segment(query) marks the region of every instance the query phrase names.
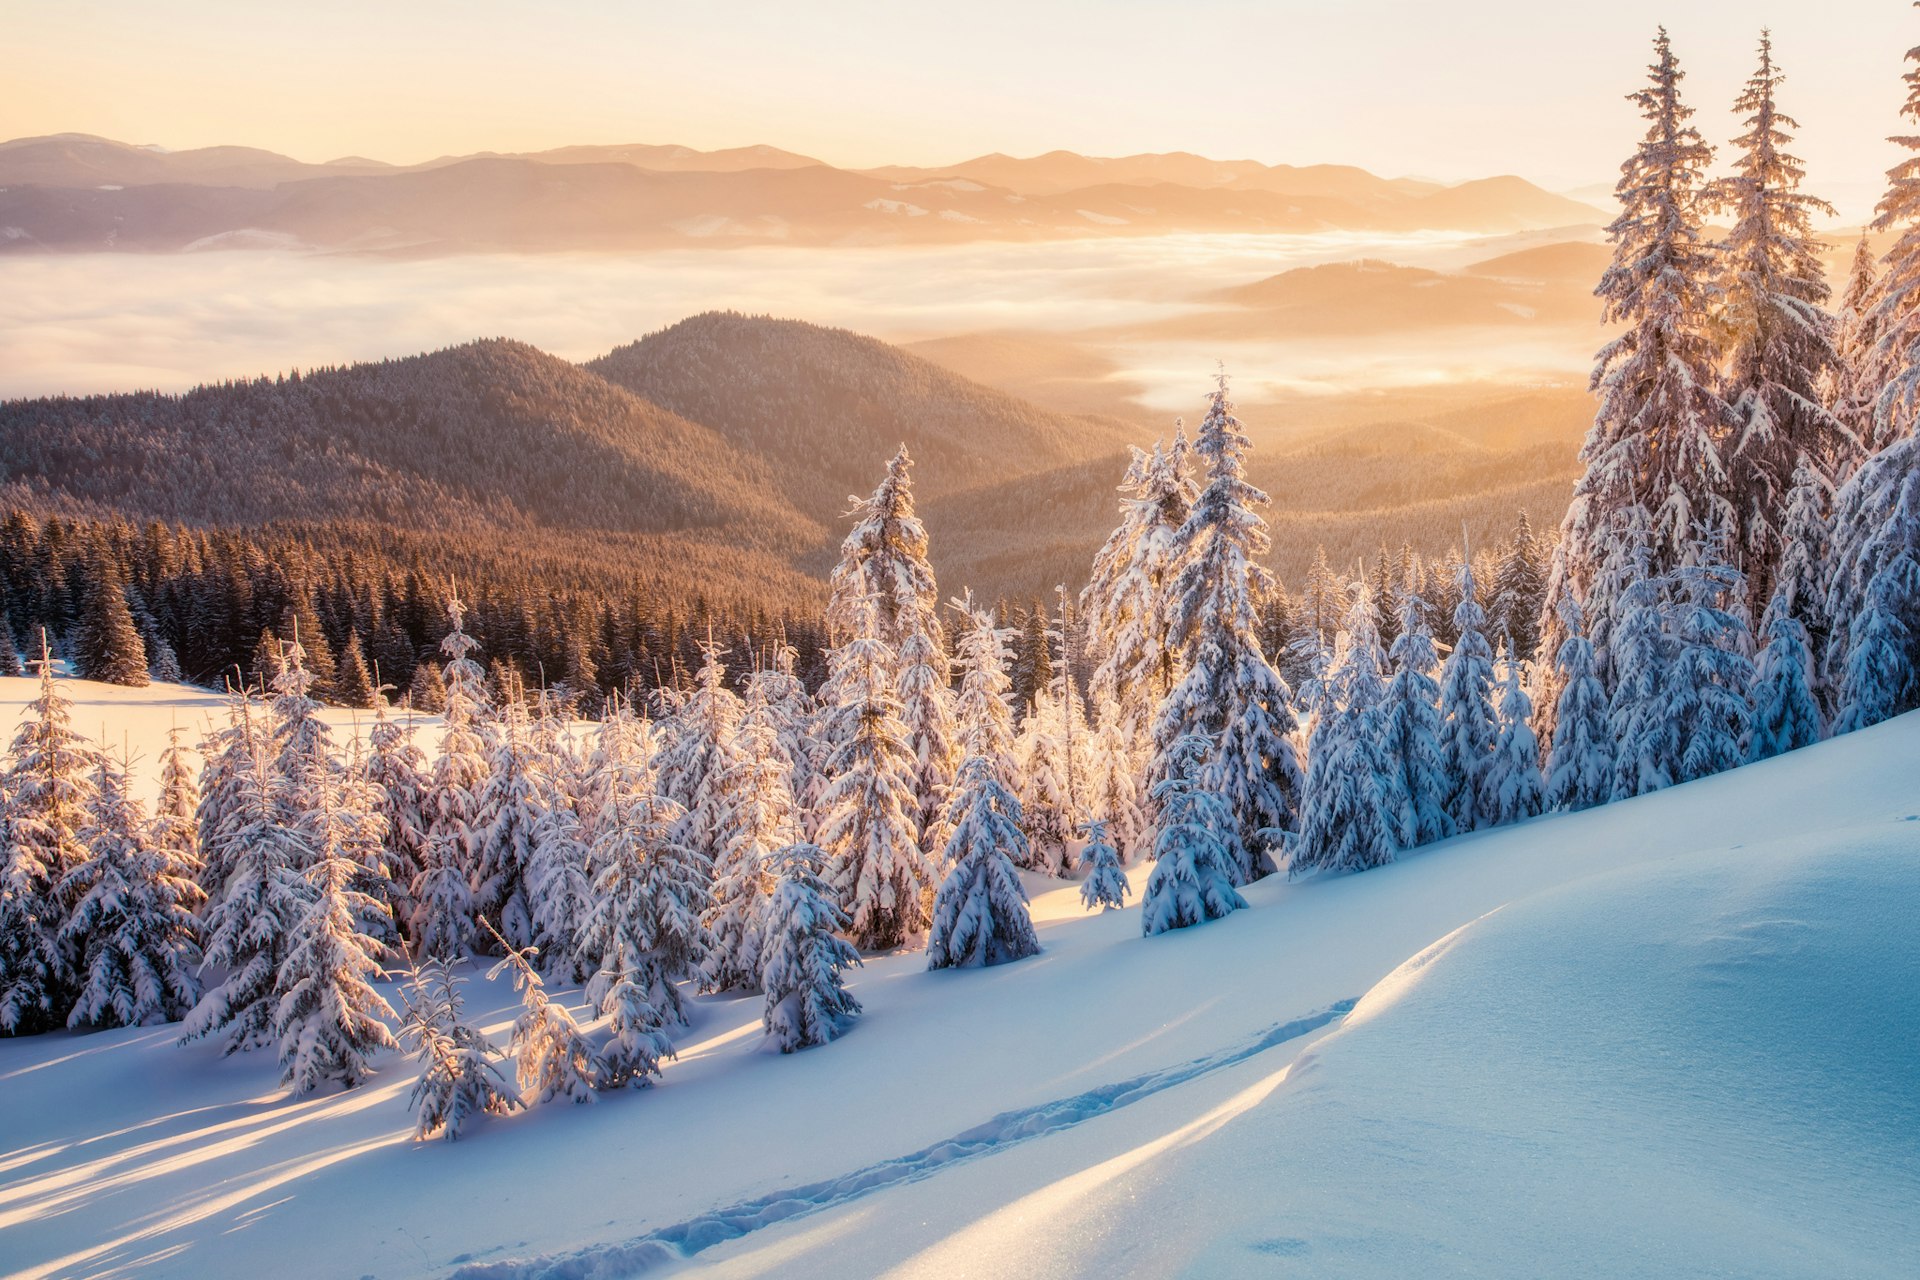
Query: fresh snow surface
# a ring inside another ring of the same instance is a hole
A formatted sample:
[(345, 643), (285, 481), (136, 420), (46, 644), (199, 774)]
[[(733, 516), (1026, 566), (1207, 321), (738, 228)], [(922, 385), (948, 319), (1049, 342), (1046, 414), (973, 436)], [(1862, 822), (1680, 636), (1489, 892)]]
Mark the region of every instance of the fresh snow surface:
[[(927, 973), (919, 953), (873, 957), (849, 979), (867, 1012), (844, 1039), (788, 1057), (760, 1050), (758, 1000), (702, 998), (659, 1087), (475, 1124), (458, 1143), (413, 1144), (406, 1104), (412, 1064), (387, 1056), (367, 1087), (296, 1101), (276, 1089), (272, 1057), (175, 1046), (173, 1027), (0, 1040), (0, 1268), (24, 1276), (613, 1277), (689, 1267), (731, 1276), (997, 1275), (1920, 1275), (1920, 786), (1920, 715), (1633, 802), (1455, 840), (1360, 876), (1250, 886), (1250, 910), (1189, 930), (1143, 940), (1137, 908), (1086, 916), (1073, 886), (1030, 880), (1042, 955), (994, 970)], [(79, 728), (119, 704), (150, 769), (180, 689), (115, 692), (73, 681)], [(469, 1012), (501, 1043), (517, 1007), (511, 992), (468, 972)], [(26, 682), (5, 682), (0, 722), (28, 697)]]

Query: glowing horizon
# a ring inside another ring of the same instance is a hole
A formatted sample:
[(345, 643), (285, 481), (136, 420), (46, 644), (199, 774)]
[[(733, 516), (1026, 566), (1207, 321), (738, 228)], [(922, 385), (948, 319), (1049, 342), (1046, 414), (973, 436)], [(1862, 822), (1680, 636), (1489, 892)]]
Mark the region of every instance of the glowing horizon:
[(1907, 5), (1853, 2), (1840, 20), (1787, 5), (1626, 0), (1604, 13), (1546, 12), (1527, 0), (1479, 0), (1467, 31), (1460, 12), (1402, 0), (1362, 0), (1331, 12), (1300, 1), (1196, 0), (1170, 25), (1165, 7), (1136, 0), (986, 0), (962, 13), (850, 0), (794, 8), (747, 0), (728, 16), (595, 1), (541, 13), (501, 1), (397, 7), (345, 0), (317, 24), (304, 13), (225, 0), (181, 0), (131, 7), (86, 0), (10, 14), (10, 43), (21, 54), (0, 94), (0, 133), (12, 137), (76, 131), (177, 150), (210, 145), (251, 145), (318, 162), (356, 155), (404, 164), (481, 151), (534, 151), (571, 144), (672, 143), (707, 150), (764, 143), (852, 169), (887, 164), (945, 165), (990, 152), (1029, 156), (1057, 149), (1104, 156), (1171, 151), (1284, 164), (1335, 163), (1450, 182), (1512, 172), (1557, 191), (1608, 185), (1640, 130), (1625, 94), (1638, 85), (1655, 25), (1670, 26), (1702, 133), (1722, 147), (1738, 130), (1729, 104), (1750, 69), (1759, 26), (1771, 22), (1810, 187), (1856, 219), (1871, 207), (1895, 152), (1903, 52), (1920, 34)]

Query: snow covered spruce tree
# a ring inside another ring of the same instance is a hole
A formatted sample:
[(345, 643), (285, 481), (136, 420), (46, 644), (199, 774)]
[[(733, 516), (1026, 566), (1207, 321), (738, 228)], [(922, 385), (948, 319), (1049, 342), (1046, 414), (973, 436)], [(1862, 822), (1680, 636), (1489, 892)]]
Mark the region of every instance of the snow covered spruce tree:
[(1593, 648), (1584, 635), (1577, 602), (1568, 596), (1561, 601), (1561, 631), (1565, 635), (1556, 658), (1559, 694), (1550, 751), (1545, 772), (1545, 801), (1551, 809), (1566, 811), (1585, 809), (1606, 802), (1611, 796), (1614, 762), (1606, 696), (1594, 671)]
[(913, 758), (891, 684), (892, 654), (872, 630), (881, 622), (876, 605), (868, 632), (848, 640), (831, 654), (833, 703), (826, 728), (835, 745), (825, 768), (829, 783), (822, 797), (817, 843), (828, 853), (826, 875), (851, 923), (851, 937), (864, 949), (886, 949), (900, 946), (926, 926), (924, 898), (934, 875), (921, 852), (914, 817), (918, 801), (913, 788)]
[(616, 799), (598, 823), (589, 856), (596, 896), (580, 940), (585, 953), (598, 959), (599, 967), (587, 985), (587, 995), (608, 1016), (611, 1039), (601, 1056), (599, 1088), (646, 1087), (660, 1072), (660, 1061), (674, 1056), (668, 1028), (687, 1023), (686, 1008), (676, 983), (697, 974), (708, 943), (700, 922), (709, 905), (710, 864), (679, 840), (685, 811), (673, 801), (646, 790)]
[(937, 636), (922, 628), (907, 637), (900, 658), (900, 672), (897, 684), (901, 705), (901, 718), (913, 756), (913, 786), (916, 799), (915, 821), (924, 862), (933, 865), (945, 843), (944, 815), (958, 757), (949, 660)]
[(73, 904), (59, 930), (60, 946), (77, 961), (75, 998), (66, 1020), (69, 1027), (117, 1027), (178, 1020), (196, 1003), (200, 989), (191, 969), (198, 957), (184, 900), (192, 886), (170, 869), (167, 857), (152, 842), (144, 815), (129, 793), (126, 767), (101, 754), (96, 759), (86, 824), (81, 834), (89, 856), (65, 876), (58, 893)]
[(132, 687), (145, 687), (149, 683), (148, 660), (145, 646), (128, 605), (124, 572), (104, 547), (88, 557), (84, 565), (90, 585), (81, 606), (81, 615), (74, 639), (75, 671), (81, 678)]
[(1178, 434), (1171, 449), (1156, 441), (1151, 454), (1137, 449), (1119, 487), (1121, 522), (1098, 552), (1080, 602), (1095, 647), (1091, 691), (1096, 704), (1110, 702), (1116, 707), (1129, 752), (1138, 755), (1146, 750), (1156, 709), (1173, 688), (1179, 673), (1177, 654), (1171, 642), (1168, 590), (1181, 546), (1180, 532), (1199, 493), (1190, 470), (1184, 434)]
[[(1542, 549), (1533, 531), (1527, 512), (1523, 509), (1517, 515), (1513, 531), (1500, 557), (1498, 568), (1491, 586), (1491, 604), (1488, 610), (1491, 633), (1511, 637), (1520, 660), (1531, 661), (1537, 650), (1540, 636), (1540, 617), (1545, 595), (1545, 563)], [(1384, 582), (1379, 586), (1382, 593), (1387, 590)]]
[(858, 952), (838, 934), (849, 925), (819, 873), (826, 857), (817, 846), (800, 843), (776, 852), (768, 861), (775, 881), (767, 912), (764, 948), (759, 964), (764, 992), (763, 1024), (767, 1035), (784, 1054), (826, 1043), (840, 1035), (862, 1008), (844, 986), (843, 971), (862, 963)]
[[(525, 948), (536, 943), (534, 892), (531, 882), (537, 826), (548, 805), (546, 780), (542, 777), (525, 706), (517, 688), (510, 691), (498, 713), (486, 777), (478, 796), (478, 810), (486, 823), (478, 839), (473, 884), (474, 914), (496, 921), (497, 930), (515, 947)], [(476, 941), (488, 945), (489, 937), (476, 937)]]
[(371, 799), (385, 831), (382, 866), (389, 888), (395, 924), (404, 926), (412, 917), (416, 906), (412, 893), (423, 867), (427, 820), (425, 814), (428, 782), (425, 756), (416, 743), (411, 711), (404, 722), (392, 719), (382, 698), (369, 734), (363, 776), (372, 788)]
[(1718, 260), (1702, 229), (1702, 178), (1713, 152), (1688, 121), (1693, 112), (1680, 101), (1681, 72), (1664, 29), (1657, 36), (1648, 86), (1631, 96), (1647, 122), (1647, 132), (1615, 188), (1622, 210), (1608, 230), (1614, 256), (1598, 287), (1606, 322), (1622, 331), (1600, 351), (1590, 384), (1602, 401), (1580, 454), (1583, 467), (1554, 557), (1543, 618), (1543, 642), (1556, 652), (1560, 643), (1558, 600), (1571, 593), (1581, 604), (1603, 683), (1612, 689), (1612, 637), (1616, 616), (1626, 607), (1599, 577), (1616, 533), (1615, 513), (1632, 505), (1648, 514), (1648, 572), (1655, 576), (1682, 563), (1699, 520), (1730, 527), (1733, 520), (1722, 450), (1736, 417), (1718, 391), (1717, 352), (1707, 325)]
[(58, 1024), (60, 958), (56, 931), (59, 923), (52, 900), (52, 880), (33, 846), (14, 840), (8, 807), (0, 803), (0, 1035), (36, 1034)]
[(827, 617), (830, 638), (836, 645), (860, 635), (872, 635), (882, 642), (897, 663), (904, 660), (908, 639), (917, 633), (930, 635), (942, 653), (936, 580), (927, 557), (927, 534), (915, 511), (910, 475), (912, 462), (904, 443), (888, 465), (885, 477), (866, 501), (850, 497), (854, 524), (841, 546), (841, 558), (829, 578), (830, 594)]
[[(1153, 731), (1154, 757), (1149, 776), (1155, 783), (1170, 777), (1175, 749), (1182, 738), (1196, 734), (1216, 744), (1206, 757), (1206, 776), (1192, 780), (1224, 801), (1234, 823), (1232, 879), (1238, 885), (1272, 872), (1268, 832), (1294, 830), (1304, 777), (1292, 736), (1297, 729), (1291, 691), (1261, 652), (1256, 599), (1271, 590), (1271, 575), (1256, 561), (1271, 545), (1266, 523), (1256, 510), (1270, 500), (1244, 479), (1244, 459), (1250, 443), (1232, 412), (1225, 373), (1220, 374), (1193, 449), (1206, 467), (1207, 482), (1181, 530), (1179, 564), (1169, 589), (1171, 634), (1183, 656), (1185, 673), (1160, 707)], [(1157, 787), (1149, 796), (1157, 807)]]
[(1120, 709), (1109, 700), (1100, 704), (1091, 740), (1087, 770), (1089, 775), (1086, 810), (1101, 821), (1123, 867), (1130, 864), (1146, 845), (1148, 823), (1142, 809), (1138, 778), (1139, 764), (1134, 735), (1126, 728)]
[(660, 793), (683, 807), (685, 815), (679, 839), (711, 863), (718, 857), (723, 836), (724, 817), (733, 803), (727, 792), (730, 748), (745, 708), (740, 698), (726, 686), (725, 652), (710, 637), (702, 646), (703, 662), (696, 672), (693, 687), (665, 729), (664, 739), (653, 764)]
[(1609, 735), (1614, 745), (1614, 764), (1610, 800), (1625, 799), (1673, 785), (1679, 772), (1680, 745), (1677, 727), (1666, 715), (1665, 697), (1671, 689), (1674, 652), (1666, 611), (1671, 576), (1638, 580), (1619, 596), (1620, 617), (1613, 644), (1614, 687), (1608, 710)]
[(1875, 408), (1885, 381), (1877, 356), (1879, 344), (1877, 305), (1881, 285), (1868, 232), (1863, 230), (1854, 251), (1845, 285), (1838, 301), (1833, 343), (1836, 358), (1828, 393), (1835, 416), (1846, 430), (1850, 454), (1828, 478), (1837, 485), (1848, 479), (1864, 457), (1892, 442), (1877, 434)]
[(421, 872), (411, 890), (414, 913), (410, 930), (417, 955), (456, 959), (467, 954), (472, 945), (474, 876), (479, 863), (479, 848), (491, 818), (482, 805), (488, 771), (487, 744), (480, 731), (488, 706), (482, 669), (471, 655), (479, 646), (464, 630), (465, 607), (456, 594), (447, 603), (451, 629), (440, 647), (446, 658), (445, 728), (425, 797), (426, 836)]
[(1081, 885), (1082, 900), (1089, 911), (1097, 909), (1111, 910), (1124, 907), (1129, 888), (1119, 852), (1108, 830), (1108, 823), (1101, 819), (1090, 819), (1079, 826), (1077, 833), (1083, 844), (1080, 862), (1087, 874)]
[(1399, 628), (1389, 654), (1394, 669), (1382, 704), (1384, 750), (1399, 776), (1396, 790), (1406, 798), (1394, 836), (1398, 848), (1410, 848), (1447, 838), (1456, 832), (1447, 804), (1449, 785), (1442, 746), (1444, 724), (1440, 710), (1440, 689), (1433, 676), (1438, 660), (1429, 625), (1427, 603), (1411, 585), (1402, 591), (1399, 602)]
[[(593, 958), (584, 955), (579, 944), (594, 897), (588, 863), (589, 836), (582, 812), (589, 804), (605, 804), (598, 791), (619, 789), (624, 785), (611, 777), (597, 778), (571, 744), (559, 708), (543, 702), (543, 714), (535, 721), (536, 752), (540, 760), (541, 807), (533, 829), (527, 876), (535, 944), (527, 953), (536, 956), (543, 976), (560, 982), (583, 982), (594, 970)], [(628, 745), (594, 753), (599, 768), (625, 770), (635, 726), (623, 710), (616, 710), (600, 723), (600, 733), (630, 740)]]
[(1393, 861), (1398, 833), (1413, 825), (1401, 767), (1389, 750), (1381, 669), (1384, 659), (1374, 627), (1370, 588), (1363, 579), (1356, 582), (1344, 636), (1343, 659), (1339, 668), (1315, 681), (1314, 702), (1316, 712), (1298, 831), (1289, 844), (1289, 873), (1361, 871)]
[(1830, 630), (1820, 674), (1832, 685), (1835, 705), (1834, 732), (1850, 732), (1915, 706), (1916, 628), (1920, 628), (1920, 432), (1915, 430), (1868, 458), (1835, 496), (1830, 576), (1823, 613)]
[(789, 762), (788, 790), (803, 813), (813, 785), (811, 727), (816, 709), (813, 698), (795, 672), (798, 654), (784, 639), (772, 646), (767, 664), (753, 671), (746, 683), (746, 703), (763, 708), (762, 717), (774, 727), (782, 756)]
[(282, 824), (293, 825), (316, 804), (322, 786), (341, 771), (329, 728), (319, 716), (320, 705), (309, 695), (317, 679), (305, 666), (305, 650), (297, 640), (278, 645), (277, 668), (272, 683), (273, 697), (270, 706), (270, 743), (274, 812)]
[(764, 702), (764, 687), (754, 686), (740, 729), (730, 744), (723, 782), (731, 805), (720, 817), (721, 846), (715, 869), (711, 903), (704, 922), (711, 942), (702, 970), (702, 987), (710, 993), (759, 987), (769, 899), (774, 884), (768, 862), (776, 852), (800, 841), (799, 812), (788, 785), (792, 771), (781, 744), (773, 708)]
[(1155, 841), (1156, 862), (1142, 898), (1142, 930), (1148, 936), (1215, 920), (1248, 905), (1235, 888), (1234, 868), (1242, 863), (1237, 824), (1222, 798), (1204, 789), (1199, 780), (1207, 776), (1209, 745), (1201, 735), (1188, 735), (1176, 741), (1164, 757), (1166, 775), (1154, 783), (1152, 799), (1158, 819)]
[(59, 932), (79, 900), (72, 873), (89, 859), (84, 834), (95, 799), (98, 751), (71, 727), (72, 705), (54, 681), (52, 661), (43, 635), (37, 670), (39, 687), (10, 748), (11, 763), (0, 781), (0, 795), (4, 795), (12, 862), (22, 894), (15, 910), (36, 922), (21, 945), (20, 987), (7, 1007), (16, 1019), (11, 1029), (39, 1029), (60, 1024), (71, 1005), (81, 958), (75, 941)]
[[(1822, 717), (1813, 689), (1811, 652), (1805, 627), (1786, 609), (1770, 605), (1764, 617), (1763, 629), (1767, 642), (1758, 660), (1753, 689), (1753, 712), (1747, 754), (1749, 762), (1764, 759), (1816, 743), (1822, 736)], [(1782, 592), (1776, 591), (1775, 604), (1782, 602)]]
[[(910, 775), (915, 797), (911, 812), (923, 861), (931, 864), (943, 842), (937, 825), (959, 756), (952, 740), (952, 711), (948, 689), (950, 667), (939, 610), (937, 583), (928, 558), (928, 537), (915, 511), (910, 482), (911, 461), (904, 443), (888, 466), (885, 477), (867, 500), (852, 499), (854, 524), (841, 546), (841, 559), (831, 574), (827, 621), (829, 637), (838, 646), (863, 635), (881, 641), (889, 655), (889, 670), (904, 739), (914, 759)], [(830, 754), (844, 744), (836, 738), (825, 744)]]
[(523, 1100), (529, 1097), (542, 1103), (562, 1097), (576, 1104), (589, 1104), (598, 1100), (592, 1084), (598, 1071), (594, 1055), (572, 1014), (550, 997), (531, 959), (532, 949), (514, 948), (484, 916), (481, 921), (503, 958), (490, 969), (488, 977), (496, 981), (503, 972), (511, 971), (523, 1008), (512, 1029), (510, 1047)]
[(1499, 711), (1498, 735), (1481, 786), (1478, 808), (1488, 826), (1502, 826), (1536, 816), (1545, 809), (1545, 782), (1540, 765), (1538, 741), (1532, 726), (1533, 707), (1521, 677), (1521, 663), (1514, 657), (1512, 648), (1506, 648)]
[(217, 859), (223, 851), (233, 851), (235, 844), (223, 836), (230, 823), (250, 821), (245, 804), (252, 796), (252, 774), (264, 751), (264, 729), (255, 717), (252, 701), (239, 689), (229, 689), (227, 725), (211, 732), (198, 746), (202, 760), (194, 825), (199, 866), (196, 879), (204, 894), (199, 914), (203, 916), (223, 895), (232, 868)]
[(1836, 364), (1833, 318), (1822, 308), (1830, 295), (1812, 226), (1813, 214), (1833, 215), (1832, 206), (1799, 190), (1804, 167), (1784, 150), (1797, 123), (1777, 109), (1776, 90), (1784, 78), (1773, 61), (1770, 33), (1762, 32), (1758, 67), (1734, 107), (1747, 115), (1734, 172), (1710, 187), (1706, 203), (1733, 215), (1734, 225), (1722, 248), (1723, 264), (1716, 319), (1724, 356), (1723, 397), (1732, 408), (1734, 425), (1726, 457), (1728, 493), (1732, 509), (1730, 560), (1741, 569), (1760, 601), (1770, 598), (1783, 546), (1783, 525), (1796, 469), (1808, 458), (1828, 475), (1847, 467), (1851, 452), (1847, 430), (1825, 404), (1825, 391)]
[(407, 994), (401, 1035), (415, 1048), (421, 1070), (410, 1096), (410, 1107), (416, 1114), (415, 1141), (439, 1136), (456, 1141), (475, 1117), (507, 1114), (523, 1104), (510, 1090), (499, 1064), (499, 1055), (483, 1033), (462, 1018), (463, 1000), (451, 962), (430, 957), (419, 963)]
[(1487, 824), (1480, 805), (1485, 772), (1491, 759), (1498, 727), (1491, 697), (1493, 678), (1492, 651), (1484, 634), (1485, 614), (1477, 601), (1471, 564), (1463, 559), (1459, 576), (1460, 601), (1453, 614), (1457, 639), (1442, 668), (1440, 688), (1442, 727), (1441, 747), (1445, 773), (1450, 783), (1446, 808), (1455, 830), (1464, 834)]
[(389, 915), (387, 905), (352, 887), (369, 860), (376, 859), (383, 835), (367, 784), (349, 773), (335, 778), (322, 773), (299, 826), (312, 858), (304, 871), (311, 898), (289, 937), (285, 961), (276, 977), (277, 998), (271, 1026), (279, 1048), (280, 1082), (296, 1094), (307, 1094), (330, 1082), (352, 1089), (371, 1075), (370, 1059), (377, 1051), (398, 1046), (385, 1020), (394, 1016), (393, 1008), (373, 988), (369, 980), (379, 975), (386, 948), (365, 930), (367, 920)]
[(1047, 875), (1062, 875), (1067, 870), (1067, 845), (1074, 807), (1068, 771), (1068, 747), (1063, 734), (1063, 719), (1073, 713), (1057, 701), (1052, 689), (1038, 689), (1015, 745), (1015, 756), (1020, 783), (1018, 790), (1025, 841), (1023, 865)]
[(934, 900), (927, 952), (929, 969), (984, 966), (1010, 962), (1038, 953), (1040, 946), (1032, 925), (1027, 896), (1016, 869), (1025, 851), (1019, 800), (998, 781), (988, 760), (971, 756), (961, 767), (948, 819), (952, 832), (945, 857), (950, 868)]
[(221, 796), (218, 820), (201, 824), (207, 866), (221, 868), (219, 887), (210, 894), (203, 920), (205, 964), (225, 972), (221, 983), (207, 991), (186, 1019), (182, 1042), (220, 1035), (228, 1054), (261, 1046), (272, 1040), (279, 976), (287, 960), (293, 934), (310, 907), (311, 889), (302, 874), (313, 852), (301, 834), (281, 821), (267, 742), (262, 734), (248, 733), (232, 741), (250, 751), (251, 759), (231, 761), (233, 773), (206, 794)]
[(1870, 433), (1863, 442), (1869, 455), (1878, 454), (1913, 438), (1920, 421), (1920, 46), (1906, 52), (1908, 67), (1902, 78), (1908, 89), (1901, 115), (1914, 126), (1914, 133), (1891, 139), (1909, 153), (1887, 173), (1888, 188), (1878, 205), (1871, 230), (1894, 233), (1894, 242), (1884, 255), (1867, 322), (1874, 344), (1852, 374), (1858, 394), (1874, 396)]
[(165, 874), (175, 883), (178, 905), (191, 915), (205, 902), (205, 893), (199, 882), (200, 864), (197, 815), (200, 797), (194, 774), (188, 767), (188, 751), (182, 741), (182, 732), (176, 724), (169, 732), (168, 745), (160, 758), (160, 792), (151, 829), (151, 842), (161, 858)]
[(1744, 764), (1751, 712), (1749, 701), (1754, 673), (1749, 655), (1752, 649), (1742, 574), (1720, 554), (1725, 539), (1715, 531), (1702, 536), (1702, 562), (1676, 570), (1678, 597), (1673, 622), (1676, 644), (1663, 711), (1678, 735), (1678, 764), (1673, 780), (1684, 783)]
[(999, 626), (992, 609), (975, 607), (969, 594), (951, 602), (967, 621), (957, 640), (957, 664), (962, 675), (956, 702), (957, 733), (964, 756), (987, 759), (1001, 785), (1013, 790), (1018, 784), (1009, 669), (1013, 631)]

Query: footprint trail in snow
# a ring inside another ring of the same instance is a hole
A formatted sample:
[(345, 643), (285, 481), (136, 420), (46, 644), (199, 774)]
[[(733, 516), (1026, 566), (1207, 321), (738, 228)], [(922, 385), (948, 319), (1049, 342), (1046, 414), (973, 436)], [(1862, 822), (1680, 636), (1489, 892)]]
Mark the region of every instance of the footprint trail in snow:
[(1003, 1113), (986, 1122), (906, 1156), (876, 1163), (831, 1179), (780, 1190), (654, 1230), (631, 1240), (529, 1259), (466, 1264), (453, 1273), (453, 1280), (609, 1280), (688, 1258), (704, 1250), (781, 1222), (835, 1207), (879, 1189), (922, 1180), (946, 1167), (1074, 1126), (1182, 1084), (1229, 1067), (1330, 1024), (1351, 1011), (1357, 1000), (1344, 999), (1313, 1013), (1278, 1024), (1226, 1050), (1064, 1098)]

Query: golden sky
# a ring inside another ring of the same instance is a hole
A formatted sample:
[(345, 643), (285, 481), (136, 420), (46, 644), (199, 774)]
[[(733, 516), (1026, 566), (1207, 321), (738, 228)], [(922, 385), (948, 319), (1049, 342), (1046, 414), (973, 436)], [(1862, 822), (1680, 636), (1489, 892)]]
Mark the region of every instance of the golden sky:
[(1620, 0), (1604, 5), (1555, 0), (1160, 0), (776, 0), (561, 0), (338, 0), (314, 7), (246, 0), (4, 0), (0, 7), (0, 138), (70, 130), (174, 147), (241, 142), (317, 161), (354, 153), (400, 162), (486, 149), (521, 150), (584, 142), (670, 142), (705, 148), (767, 142), (843, 165), (946, 162), (993, 150), (1025, 155), (1058, 147), (1099, 155), (1177, 149), (1267, 162), (1352, 162), (1385, 174), (1460, 178), (1513, 171), (1559, 189), (1610, 181), (1638, 126), (1622, 95), (1636, 86), (1656, 23), (1671, 27), (1703, 129), (1717, 143), (1738, 132), (1726, 107), (1750, 66), (1758, 26), (1772, 23), (1814, 188), (1852, 210), (1870, 203), (1892, 154), (1881, 139), (1897, 127), (1902, 52), (1920, 41), (1920, 17), (1902, 0)]

